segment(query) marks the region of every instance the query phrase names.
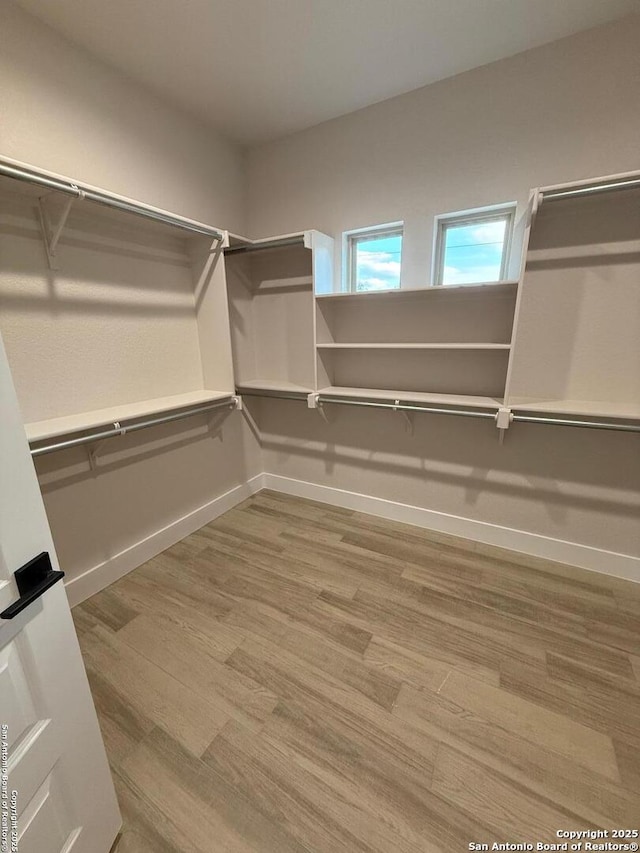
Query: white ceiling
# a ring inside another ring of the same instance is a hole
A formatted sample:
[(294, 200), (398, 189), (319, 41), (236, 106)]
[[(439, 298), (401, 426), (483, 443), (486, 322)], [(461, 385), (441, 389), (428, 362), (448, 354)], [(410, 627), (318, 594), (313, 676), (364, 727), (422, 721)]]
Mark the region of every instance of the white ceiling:
[(290, 133), (441, 79), (639, 10), (640, 0), (18, 0), (23, 7), (105, 61), (244, 144), (253, 144)]

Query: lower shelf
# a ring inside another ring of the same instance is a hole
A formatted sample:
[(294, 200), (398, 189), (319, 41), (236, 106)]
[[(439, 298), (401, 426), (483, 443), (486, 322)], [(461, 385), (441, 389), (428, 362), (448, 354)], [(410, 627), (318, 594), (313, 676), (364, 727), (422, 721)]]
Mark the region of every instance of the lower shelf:
[(319, 394), (330, 396), (380, 400), (389, 401), (399, 400), (405, 402), (411, 402), (455, 407), (460, 406), (498, 410), (503, 404), (503, 400), (495, 397), (406, 391), (335, 386), (331, 386), (320, 389)]
[(640, 419), (640, 403), (617, 403), (605, 401), (592, 401), (568, 399), (546, 400), (536, 398), (512, 397), (507, 404), (513, 411), (559, 414), (579, 416), (589, 416), (628, 419), (635, 420)]
[(29, 443), (66, 435), (73, 432), (78, 432), (113, 423), (170, 411), (204, 404), (233, 396), (234, 391), (218, 391), (202, 390), (113, 407), (25, 424), (25, 429)]

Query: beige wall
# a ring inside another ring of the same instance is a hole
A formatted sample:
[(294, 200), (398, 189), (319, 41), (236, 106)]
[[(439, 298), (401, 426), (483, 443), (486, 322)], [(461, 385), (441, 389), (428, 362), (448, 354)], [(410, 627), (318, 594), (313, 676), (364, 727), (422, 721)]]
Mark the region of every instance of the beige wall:
[[(281, 233), (304, 227), (318, 228), (340, 240), (342, 230), (405, 219), (404, 287), (422, 286), (429, 280), (433, 217), (439, 213), (517, 199), (523, 202), (532, 186), (640, 168), (640, 21), (632, 19), (557, 42), (402, 96), (251, 151), (249, 155), (249, 226), (252, 237)], [(514, 425), (501, 447), (494, 428), (478, 421), (416, 416), (414, 437), (406, 435), (400, 415), (333, 408), (332, 423), (326, 427), (318, 415), (295, 403), (262, 401), (256, 417), (264, 435), (265, 470), (273, 473), (416, 505), (430, 509), (627, 554), (640, 555), (640, 457), (636, 436), (555, 427)]]
[(107, 67), (10, 2), (5, 0), (0, 5), (0, 153), (8, 156), (213, 225), (242, 233), (244, 227), (243, 156), (239, 149), (191, 117), (163, 103), (149, 91)]
[(338, 247), (343, 230), (404, 219), (403, 287), (421, 287), (430, 280), (434, 215), (517, 199), (523, 206), (531, 187), (639, 168), (640, 125), (640, 18), (632, 18), (547, 45), (392, 99), (248, 152), (248, 226), (251, 237), (285, 233), (302, 228), (316, 228), (337, 238)]
[[(202, 383), (190, 273), (177, 249), (156, 238), (117, 233), (117, 225), (94, 229), (92, 237), (82, 236), (73, 223), (60, 246), (61, 270), (55, 275), (47, 270), (32, 203), (15, 203), (0, 211), (10, 228), (0, 247), (3, 263), (0, 322), (25, 419), (32, 420), (198, 389)], [(94, 60), (7, 1), (0, 6), (0, 153), (218, 226), (243, 231), (243, 155), (230, 143)], [(239, 413), (230, 414), (219, 434), (202, 418), (159, 427), (103, 444), (95, 471), (91, 469), (83, 448), (40, 458), (36, 464), (61, 565), (69, 580), (129, 549), (261, 471), (260, 450)], [(101, 249), (100, 239), (111, 243)]]

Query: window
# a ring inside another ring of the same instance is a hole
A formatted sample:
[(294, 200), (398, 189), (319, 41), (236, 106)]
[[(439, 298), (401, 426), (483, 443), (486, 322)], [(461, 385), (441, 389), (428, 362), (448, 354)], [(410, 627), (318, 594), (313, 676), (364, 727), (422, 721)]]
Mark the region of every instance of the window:
[(394, 289), (400, 289), (401, 262), (403, 231), (403, 224), (394, 224), (352, 232), (346, 235), (347, 247), (347, 269), (348, 289), (355, 292)]
[(470, 211), (465, 213), (438, 217), (436, 243), (434, 285), (455, 285), (498, 281), (505, 278), (514, 217), (515, 207), (511, 206), (482, 211)]

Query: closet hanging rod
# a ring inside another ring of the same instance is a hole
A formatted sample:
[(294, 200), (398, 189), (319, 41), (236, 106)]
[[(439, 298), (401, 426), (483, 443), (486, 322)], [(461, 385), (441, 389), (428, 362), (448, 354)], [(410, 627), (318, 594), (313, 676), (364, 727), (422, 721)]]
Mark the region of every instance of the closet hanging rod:
[(241, 386), (236, 388), (236, 393), (243, 396), (256, 397), (266, 397), (272, 399), (282, 399), (306, 401), (311, 391), (273, 391), (266, 389), (246, 389)]
[(588, 421), (536, 416), (521, 415), (513, 413), (512, 420), (516, 422), (537, 423), (564, 426), (581, 427), (585, 428), (609, 430), (632, 432), (640, 433), (640, 424), (629, 424), (609, 422)]
[(158, 222), (222, 241), (224, 237), (222, 232), (205, 224), (173, 214), (158, 208), (129, 200), (110, 193), (100, 191), (66, 179), (59, 178), (37, 170), (12, 164), (0, 158), (0, 174), (16, 180), (41, 186), (50, 190), (79, 198), (86, 199), (101, 205), (131, 213)]
[(572, 188), (542, 191), (542, 201), (549, 201), (577, 197), (599, 193), (619, 190), (640, 187), (640, 177), (611, 182), (604, 184), (595, 184)]
[(186, 410), (173, 414), (150, 419), (140, 422), (135, 422), (130, 425), (121, 425), (119, 421), (114, 421), (111, 428), (100, 432), (31, 449), (31, 456), (35, 457), (56, 451), (92, 443), (120, 435), (123, 435), (150, 427), (194, 416), (224, 407), (237, 408), (237, 400), (230, 396), (229, 398), (209, 405)]
[(236, 246), (232, 246), (224, 248), (224, 255), (243, 254), (298, 245), (304, 246), (305, 242), (304, 234), (300, 234), (285, 238), (251, 244)]
[[(383, 402), (364, 400), (353, 400), (326, 396), (321, 394), (317, 398), (317, 404), (330, 403), (341, 405), (349, 405), (434, 414), (444, 414), (496, 420), (496, 413), (472, 410), (437, 408), (391, 402)], [(524, 415), (512, 413), (511, 422), (537, 423), (560, 426), (567, 426), (640, 433), (640, 424), (631, 424), (558, 418), (549, 417)]]
[(495, 413), (476, 410), (452, 409), (440, 408), (390, 402), (382, 402), (366, 400), (355, 400), (318, 395), (317, 400), (318, 405), (327, 403), (332, 404), (379, 408), (395, 410), (435, 414), (454, 415), (495, 420)]

